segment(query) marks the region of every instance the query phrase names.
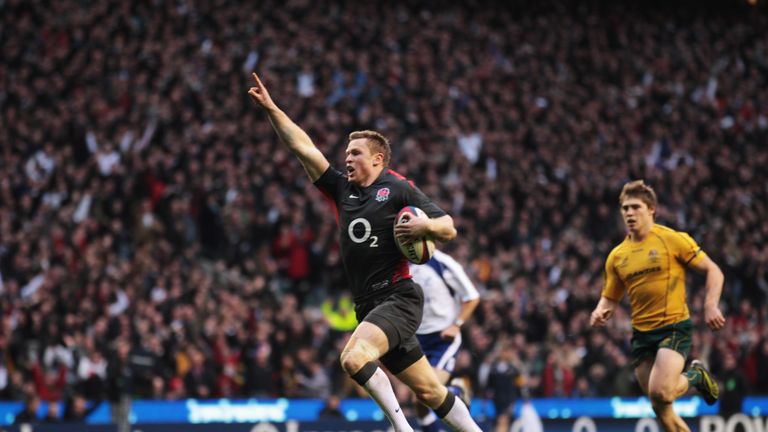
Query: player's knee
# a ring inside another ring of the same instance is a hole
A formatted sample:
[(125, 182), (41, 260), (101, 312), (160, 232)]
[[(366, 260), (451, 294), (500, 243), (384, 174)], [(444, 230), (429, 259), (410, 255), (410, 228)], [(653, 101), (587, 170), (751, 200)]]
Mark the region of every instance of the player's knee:
[(342, 352), (340, 358), (341, 366), (350, 376), (355, 374), (357, 372), (367, 363), (372, 360), (374, 360), (365, 355), (361, 350), (353, 349), (346, 351)]
[(673, 392), (667, 390), (662, 388), (655, 388), (650, 390), (649, 398), (654, 406), (658, 406), (667, 405), (671, 404), (675, 400)]
[(435, 396), (434, 392), (430, 392), (428, 389), (424, 391), (419, 391), (415, 393), (416, 396), (420, 403), (424, 405), (429, 407), (434, 408), (440, 403), (435, 401)]
[(428, 406), (434, 409), (440, 405), (445, 397), (444, 392), (440, 391), (441, 387), (439, 386), (422, 385), (424, 386), (417, 386), (412, 389), (417, 398), (421, 404)]
[(352, 375), (364, 365), (364, 363), (361, 363), (358, 359), (353, 353), (348, 351), (343, 351), (340, 357), (341, 366), (348, 374)]

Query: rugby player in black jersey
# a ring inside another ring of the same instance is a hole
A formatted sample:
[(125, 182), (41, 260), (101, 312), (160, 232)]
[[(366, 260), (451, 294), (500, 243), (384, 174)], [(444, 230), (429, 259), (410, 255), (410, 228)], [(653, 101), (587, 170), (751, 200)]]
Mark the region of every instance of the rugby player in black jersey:
[[(310, 179), (335, 205), (344, 265), (355, 299), (358, 325), (341, 355), (341, 364), (345, 371), (366, 390), (382, 409), (396, 431), (413, 431), (399, 405), (387, 375), (377, 366), (377, 359), (413, 391), (420, 402), (434, 410), (455, 431), (480, 431), (465, 405), (442, 385), (424, 355), (415, 336), (422, 317), (423, 295), (420, 287), (411, 280), (407, 262), (395, 244), (395, 235), (403, 240), (419, 238), (426, 235), (442, 241), (452, 240), (457, 235), (452, 218), (426, 197), (422, 192), (406, 179), (388, 168), (391, 152), (388, 140), (375, 131), (360, 131), (351, 133), (346, 151), (345, 172), (335, 170), (306, 133), (289, 118), (274, 102), (258, 76), (254, 73), (254, 86), (250, 88), (249, 95), (266, 113), (278, 137), (300, 161)], [(414, 217), (392, 229), (396, 215), (407, 204), (423, 209), (428, 217)]]

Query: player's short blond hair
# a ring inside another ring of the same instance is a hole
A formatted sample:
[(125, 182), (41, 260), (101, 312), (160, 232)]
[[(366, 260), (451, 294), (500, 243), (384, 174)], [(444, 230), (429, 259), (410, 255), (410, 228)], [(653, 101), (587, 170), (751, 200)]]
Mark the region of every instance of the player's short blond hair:
[(639, 199), (647, 205), (651, 209), (655, 209), (657, 206), (657, 197), (653, 189), (649, 186), (645, 184), (644, 180), (641, 179), (628, 182), (623, 187), (619, 199), (619, 204), (622, 205), (625, 200), (629, 198), (635, 198)]
[(380, 133), (372, 130), (363, 130), (361, 131), (355, 131), (349, 134), (348, 140), (351, 141), (357, 139), (366, 139), (368, 146), (372, 153), (376, 153), (381, 152), (384, 156), (384, 167), (388, 166), (391, 158), (391, 147), (388, 139)]

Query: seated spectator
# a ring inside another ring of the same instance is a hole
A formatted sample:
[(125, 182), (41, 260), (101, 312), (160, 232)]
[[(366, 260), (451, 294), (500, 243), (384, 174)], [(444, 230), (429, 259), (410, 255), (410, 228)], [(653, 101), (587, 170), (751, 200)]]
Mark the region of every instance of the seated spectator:
[(41, 421), (44, 423), (60, 423), (62, 420), (61, 415), (60, 417), (59, 402), (57, 401), (48, 401), (46, 409), (46, 414)]
[(40, 422), (41, 420), (38, 416), (38, 411), (40, 407), (40, 398), (35, 394), (30, 394), (25, 397), (23, 410), (16, 414), (13, 424), (35, 424)]
[(94, 402), (89, 404), (83, 394), (75, 393), (67, 400), (63, 417), (63, 422), (78, 423), (85, 422), (88, 416), (97, 409), (98, 409), (103, 399), (99, 399)]
[(318, 414), (319, 418), (322, 420), (340, 420), (345, 418), (343, 414), (340, 409), (340, 400), (336, 395), (331, 395), (326, 398), (323, 407)]

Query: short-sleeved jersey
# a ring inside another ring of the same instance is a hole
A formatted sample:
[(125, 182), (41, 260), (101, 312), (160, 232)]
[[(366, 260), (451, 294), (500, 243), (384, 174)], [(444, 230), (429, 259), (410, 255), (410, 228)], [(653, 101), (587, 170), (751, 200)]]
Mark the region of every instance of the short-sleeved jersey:
[(416, 333), (421, 334), (427, 334), (442, 331), (451, 325), (459, 315), (461, 303), (479, 298), (479, 293), (461, 265), (449, 255), (436, 249), (431, 259), (423, 265), (410, 264), (410, 270), (414, 280), (422, 287), (425, 299), (422, 321)]
[(388, 288), (400, 280), (410, 278), (407, 261), (396, 245), (393, 230), (395, 218), (401, 209), (408, 205), (419, 207), (431, 218), (443, 216), (445, 212), (409, 181), (401, 175), (392, 170), (384, 170), (378, 178), (368, 187), (361, 187), (349, 182), (346, 176), (330, 166), (316, 181), (315, 185), (334, 203), (336, 208), (342, 258), (355, 301), (359, 303), (386, 296), (389, 292)]
[(676, 231), (661, 225), (655, 224), (646, 238), (640, 242), (632, 242), (629, 236), (609, 253), (605, 266), (605, 284), (602, 292), (603, 296), (618, 302), (628, 293), (630, 302), (632, 326), (637, 330), (646, 331), (676, 323), (689, 318), (689, 312), (686, 302), (685, 273), (686, 266), (698, 264), (706, 255), (692, 238), (686, 233)]

